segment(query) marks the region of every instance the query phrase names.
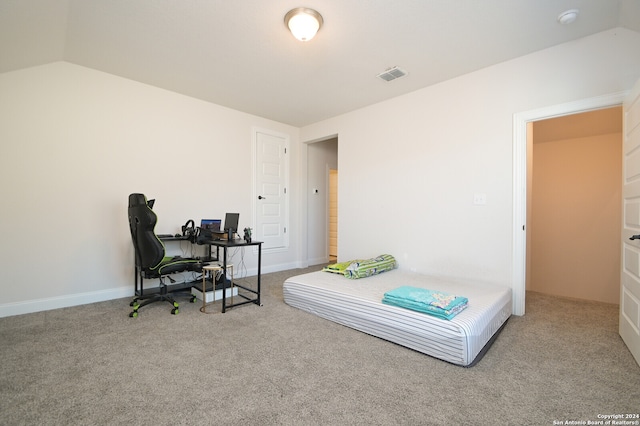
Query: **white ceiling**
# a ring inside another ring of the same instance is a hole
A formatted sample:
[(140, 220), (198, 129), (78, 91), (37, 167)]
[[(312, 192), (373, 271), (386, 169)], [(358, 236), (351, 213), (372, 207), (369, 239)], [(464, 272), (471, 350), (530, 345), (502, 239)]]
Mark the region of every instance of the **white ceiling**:
[[(529, 53), (615, 27), (623, 27), (640, 32), (640, 0), (268, 0), (0, 0), (0, 73), (61, 60), (113, 74), (295, 126), (303, 126)], [(295, 40), (284, 26), (283, 18), (288, 10), (301, 6), (311, 7), (323, 14), (324, 26), (312, 41), (305, 43)], [(406, 77), (388, 83), (376, 78), (377, 74), (392, 66), (399, 66), (410, 74)], [(579, 19), (571, 26), (562, 26), (555, 21), (559, 13), (569, 8), (579, 8)]]

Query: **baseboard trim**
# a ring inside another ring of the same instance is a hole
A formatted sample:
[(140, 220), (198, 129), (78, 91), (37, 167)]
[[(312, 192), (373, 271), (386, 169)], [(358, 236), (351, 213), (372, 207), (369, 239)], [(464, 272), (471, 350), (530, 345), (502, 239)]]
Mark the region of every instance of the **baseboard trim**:
[[(20, 302), (0, 304), (0, 318), (70, 307), (128, 297), (133, 297), (134, 293), (133, 286), (98, 291), (74, 294), (22, 301)], [(290, 262), (277, 265), (271, 265), (267, 267), (262, 267), (262, 274), (292, 269), (301, 268), (300, 264), (295, 262)], [(244, 271), (247, 276), (253, 276), (257, 275), (257, 267)], [(242, 271), (234, 271), (237, 277)]]
[[(277, 272), (284, 271), (282, 270), (296, 269), (302, 267), (296, 262), (289, 262), (291, 263), (277, 264), (279, 265), (262, 266), (261, 269), (262, 274)], [(242, 270), (239, 267), (237, 271), (234, 271), (235, 276), (241, 276), (239, 277), (248, 276), (257, 276), (257, 267), (253, 267), (253, 268)]]
[(329, 258), (327, 257), (322, 257), (320, 258), (309, 259), (308, 261), (308, 265), (310, 266), (313, 266), (321, 264), (328, 264), (329, 262)]
[(0, 304), (0, 318), (5, 317), (45, 311), (99, 302), (128, 297), (132, 297), (134, 292), (133, 288), (125, 287), (119, 288), (60, 296), (30, 300), (20, 302)]

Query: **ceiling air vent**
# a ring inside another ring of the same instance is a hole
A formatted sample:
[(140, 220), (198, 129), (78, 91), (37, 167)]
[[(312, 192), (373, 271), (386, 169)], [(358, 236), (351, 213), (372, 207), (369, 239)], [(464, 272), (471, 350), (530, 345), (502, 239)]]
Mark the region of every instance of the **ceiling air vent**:
[(396, 66), (391, 68), (390, 68), (379, 74), (376, 76), (379, 78), (386, 81), (390, 81), (406, 76), (408, 73), (405, 71)]

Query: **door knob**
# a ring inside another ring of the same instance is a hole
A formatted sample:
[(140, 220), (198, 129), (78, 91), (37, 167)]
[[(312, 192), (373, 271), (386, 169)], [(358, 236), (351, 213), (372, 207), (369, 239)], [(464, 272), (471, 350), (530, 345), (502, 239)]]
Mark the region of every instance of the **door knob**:
[[(263, 200), (261, 199), (265, 199), (267, 198), (262, 196), (260, 195), (259, 194), (258, 199)], [(637, 237), (640, 238), (640, 236)]]
[(640, 239), (640, 234), (636, 234), (638, 235), (634, 235), (629, 238), (631, 240)]

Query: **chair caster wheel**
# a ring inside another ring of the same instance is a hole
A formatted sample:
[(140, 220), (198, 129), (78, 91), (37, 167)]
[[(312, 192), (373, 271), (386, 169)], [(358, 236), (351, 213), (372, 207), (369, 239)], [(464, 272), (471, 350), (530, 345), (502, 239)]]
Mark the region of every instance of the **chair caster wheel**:
[(134, 299), (134, 300), (130, 302), (130, 306), (132, 307), (137, 304), (138, 299)]
[(178, 307), (176, 307), (172, 309), (171, 313), (172, 315), (176, 315), (180, 312), (179, 311)]
[(136, 318), (138, 316), (138, 312), (136, 311), (132, 311), (129, 315), (129, 317), (134, 318)]
[(190, 303), (195, 303), (197, 299), (196, 296), (192, 296), (190, 300)]

